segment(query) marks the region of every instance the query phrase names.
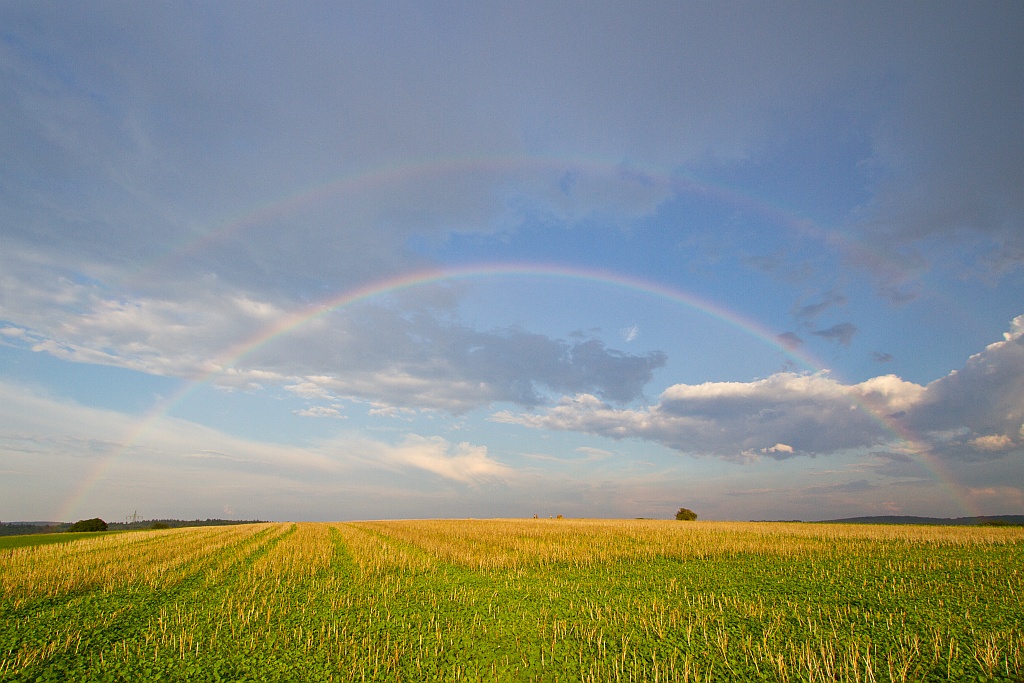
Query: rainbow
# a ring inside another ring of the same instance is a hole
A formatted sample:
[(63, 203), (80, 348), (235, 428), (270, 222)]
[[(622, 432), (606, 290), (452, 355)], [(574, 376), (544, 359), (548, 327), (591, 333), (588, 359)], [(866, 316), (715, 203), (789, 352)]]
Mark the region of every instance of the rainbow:
[[(822, 363), (809, 354), (786, 346), (778, 335), (756, 322), (706, 299), (654, 282), (609, 271), (547, 264), (495, 263), (460, 267), (424, 269), (364, 284), (282, 317), (255, 335), (226, 349), (207, 365), (207, 369), (177, 392), (159, 404), (135, 425), (125, 441), (102, 459), (61, 507), (56, 519), (70, 519), (73, 511), (95, 485), (126, 452), (129, 448), (178, 404), (203, 385), (230, 371), (259, 349), (332, 312), (382, 296), (432, 284), (501, 276), (510, 277), (556, 278), (577, 282), (612, 285), (666, 300), (702, 313), (723, 322), (776, 349), (812, 373), (823, 369)], [(961, 494), (954, 478), (924, 444), (897, 421), (860, 402), (865, 410), (895, 437), (905, 450), (917, 457), (965, 511), (975, 514), (969, 501)]]
[(853, 261), (869, 264), (875, 272), (899, 272), (902, 266), (889, 255), (868, 248), (838, 231), (828, 229), (780, 204), (736, 189), (724, 183), (710, 181), (682, 171), (633, 166), (619, 162), (563, 157), (498, 155), (422, 160), (364, 169), (296, 190), (226, 216), (212, 226), (167, 248), (160, 256), (140, 264), (123, 282), (130, 285), (148, 281), (156, 273), (169, 271), (182, 262), (256, 226), (288, 215), (303, 208), (332, 198), (356, 196), (383, 188), (400, 188), (402, 184), (428, 178), (443, 177), (461, 174), (474, 177), (492, 173), (496, 179), (545, 175), (553, 188), (561, 179), (573, 175), (614, 180), (663, 191), (666, 196), (684, 194), (706, 197), (760, 216), (775, 224), (784, 226), (795, 233), (821, 241)]
[(499, 263), (493, 264), (422, 270), (367, 284), (344, 292), (286, 317), (226, 352), (216, 363), (216, 368), (203, 377), (202, 382), (225, 371), (265, 345), (328, 313), (377, 297), (427, 285), (479, 278), (500, 276), (556, 278), (578, 282), (612, 285), (670, 301), (701, 312), (730, 325), (760, 340), (797, 361), (808, 370), (820, 370), (822, 364), (810, 356), (786, 346), (779, 337), (758, 323), (707, 300), (657, 283), (608, 271), (558, 265)]

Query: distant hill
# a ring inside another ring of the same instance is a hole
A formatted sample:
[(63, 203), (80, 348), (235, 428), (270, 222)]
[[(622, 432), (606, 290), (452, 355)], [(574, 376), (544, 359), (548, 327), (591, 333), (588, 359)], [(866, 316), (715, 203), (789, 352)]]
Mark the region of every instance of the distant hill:
[(975, 526), (984, 524), (1007, 525), (1024, 525), (1024, 515), (1002, 515), (949, 518), (943, 518), (908, 516), (889, 516), (871, 516), (824, 520), (820, 523), (880, 524), (892, 524), (896, 525), (905, 524), (958, 526)]

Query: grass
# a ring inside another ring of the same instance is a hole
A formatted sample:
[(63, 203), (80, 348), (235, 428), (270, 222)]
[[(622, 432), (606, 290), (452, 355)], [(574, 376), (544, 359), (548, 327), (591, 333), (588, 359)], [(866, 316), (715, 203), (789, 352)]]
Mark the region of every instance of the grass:
[(808, 681), (1020, 680), (1024, 667), (1024, 533), (1023, 529), (585, 520), (435, 521), (269, 524), (146, 532), (100, 537), (73, 544), (0, 551), (0, 680), (281, 680)]
[(14, 536), (0, 537), (0, 550), (42, 545), (66, 543), (118, 532), (78, 532), (76, 533), (64, 533), (30, 534)]

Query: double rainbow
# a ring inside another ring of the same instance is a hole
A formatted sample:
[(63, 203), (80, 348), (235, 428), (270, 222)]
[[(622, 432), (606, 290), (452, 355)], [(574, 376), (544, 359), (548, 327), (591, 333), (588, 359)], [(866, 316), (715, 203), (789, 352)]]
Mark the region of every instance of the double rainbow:
[[(822, 370), (821, 363), (808, 354), (785, 345), (778, 336), (758, 323), (705, 299), (656, 283), (608, 271), (544, 264), (499, 263), (455, 268), (421, 270), (355, 287), (283, 317), (254, 335), (227, 349), (208, 365), (209, 369), (157, 406), (139, 421), (125, 442), (102, 458), (61, 507), (57, 519), (69, 519), (77, 506), (133, 444), (180, 403), (200, 387), (235, 368), (257, 350), (317, 319), (344, 308), (379, 297), (432, 284), (491, 277), (552, 278), (581, 283), (611, 285), (669, 301), (719, 320), (781, 352), (810, 372)], [(893, 435), (895, 443), (918, 459), (949, 494), (969, 514), (974, 514), (971, 505), (950, 473), (919, 439), (896, 421), (868, 405), (861, 402), (861, 407)]]

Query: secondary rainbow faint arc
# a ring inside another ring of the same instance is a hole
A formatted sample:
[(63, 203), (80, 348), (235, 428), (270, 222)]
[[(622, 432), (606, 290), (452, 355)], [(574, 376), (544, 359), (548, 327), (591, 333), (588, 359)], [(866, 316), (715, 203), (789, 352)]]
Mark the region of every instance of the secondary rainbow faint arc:
[[(679, 303), (727, 323), (764, 342), (799, 362), (809, 371), (823, 370), (822, 364), (811, 356), (785, 345), (778, 336), (759, 324), (721, 306), (687, 293), (653, 282), (609, 271), (543, 264), (498, 263), (491, 264), (419, 270), (384, 280), (374, 281), (342, 293), (287, 316), (243, 342), (229, 348), (208, 365), (210, 369), (159, 404), (132, 430), (126, 442), (101, 461), (61, 509), (59, 520), (69, 514), (79, 502), (114, 463), (148, 430), (201, 385), (229, 371), (245, 358), (263, 346), (330, 312), (379, 296), (433, 283), (480, 277), (509, 276), (530, 276), (562, 278), (586, 282), (615, 285)], [(920, 441), (899, 423), (862, 403), (857, 402), (874, 418), (908, 446), (966, 512), (972, 507), (958, 491), (954, 479), (941, 468), (941, 463), (920, 446)]]
[(623, 181), (664, 187), (674, 193), (686, 192), (708, 196), (724, 203), (757, 213), (796, 232), (823, 241), (857, 259), (887, 270), (895, 270), (899, 265), (880, 251), (872, 250), (836, 231), (828, 229), (782, 205), (718, 182), (714, 182), (685, 173), (598, 159), (533, 155), (494, 155), (421, 160), (360, 170), (309, 185), (232, 214), (202, 233), (182, 242), (139, 268), (127, 281), (134, 282), (181, 259), (201, 252), (249, 227), (313, 204), (331, 196), (350, 194), (417, 178), (469, 172), (524, 173), (539, 171), (558, 174), (559, 179), (575, 172), (601, 176), (618, 175)]

